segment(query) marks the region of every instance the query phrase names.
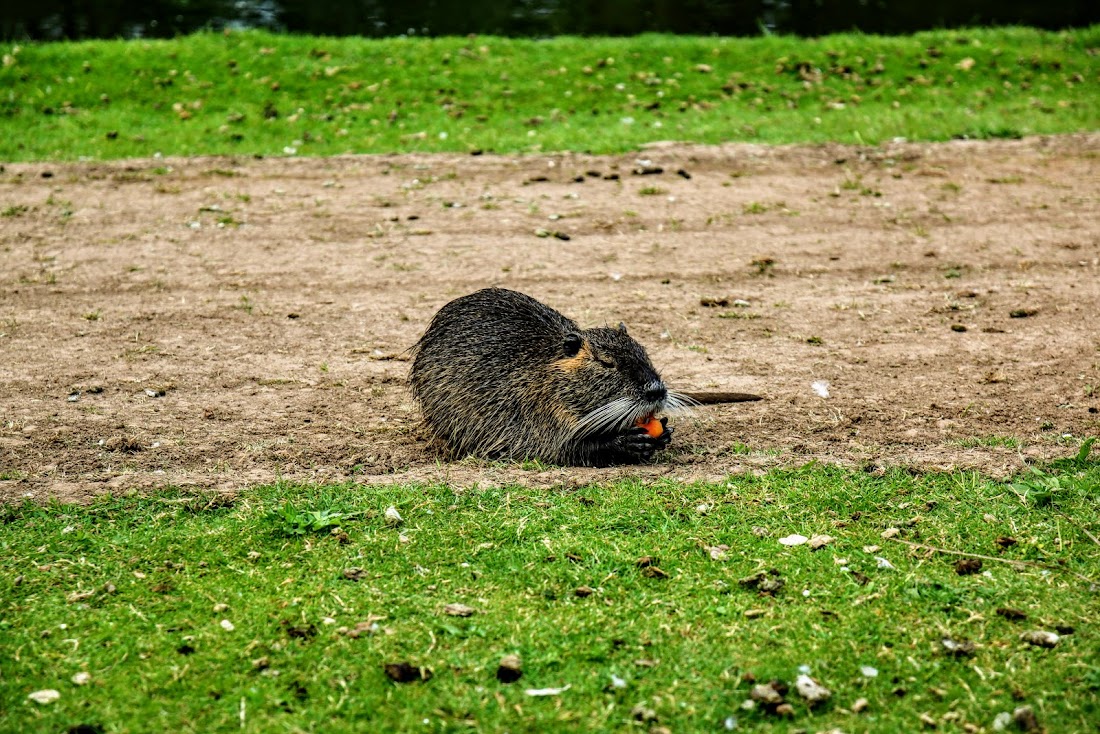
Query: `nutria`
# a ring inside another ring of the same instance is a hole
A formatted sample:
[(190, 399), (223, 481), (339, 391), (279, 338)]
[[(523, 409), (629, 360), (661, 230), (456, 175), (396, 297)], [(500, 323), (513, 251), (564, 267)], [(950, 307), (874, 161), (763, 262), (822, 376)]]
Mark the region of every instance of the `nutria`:
[(415, 347), (409, 382), (429, 431), (456, 456), (471, 454), (487, 458), (538, 459), (556, 464), (603, 465), (649, 461), (657, 450), (669, 445), (672, 434), (665, 417), (656, 420), (655, 414), (673, 412), (692, 401), (684, 395), (669, 391), (643, 349), (627, 332), (625, 327), (583, 329), (559, 312), (520, 292), (490, 287), (452, 301), (440, 309)]

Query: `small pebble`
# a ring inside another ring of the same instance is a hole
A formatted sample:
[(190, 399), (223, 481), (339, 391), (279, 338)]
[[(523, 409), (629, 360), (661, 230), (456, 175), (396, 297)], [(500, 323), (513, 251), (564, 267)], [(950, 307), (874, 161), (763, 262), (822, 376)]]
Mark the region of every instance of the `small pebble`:
[(27, 697), (39, 704), (45, 705), (57, 701), (60, 697), (59, 691), (52, 689), (46, 689), (30, 693)]

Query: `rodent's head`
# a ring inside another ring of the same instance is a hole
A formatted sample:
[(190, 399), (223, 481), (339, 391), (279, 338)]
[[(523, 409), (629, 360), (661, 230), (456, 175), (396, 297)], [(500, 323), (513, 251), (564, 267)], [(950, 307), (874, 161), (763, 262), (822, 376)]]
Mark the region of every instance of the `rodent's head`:
[(619, 328), (595, 328), (580, 332), (567, 332), (560, 345), (561, 355), (553, 364), (565, 374), (561, 381), (559, 394), (566, 406), (580, 418), (574, 435), (578, 437), (622, 430), (641, 418), (683, 407), (681, 398), (668, 390), (663, 380), (650, 361), (644, 348), (628, 334), (625, 325), (620, 323)]

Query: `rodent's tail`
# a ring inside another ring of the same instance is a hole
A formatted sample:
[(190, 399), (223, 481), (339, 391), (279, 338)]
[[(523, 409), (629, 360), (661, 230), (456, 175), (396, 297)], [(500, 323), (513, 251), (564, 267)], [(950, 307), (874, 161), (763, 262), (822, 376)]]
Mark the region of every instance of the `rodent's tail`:
[(764, 399), (760, 396), (746, 393), (734, 392), (703, 392), (679, 391), (679, 395), (685, 396), (698, 405), (706, 405), (758, 401)]

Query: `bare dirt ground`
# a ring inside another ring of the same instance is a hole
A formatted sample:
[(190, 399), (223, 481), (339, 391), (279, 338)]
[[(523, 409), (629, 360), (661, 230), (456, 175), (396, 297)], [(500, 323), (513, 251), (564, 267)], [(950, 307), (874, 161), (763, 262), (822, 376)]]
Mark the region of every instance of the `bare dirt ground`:
[[(1009, 141), (855, 147), (659, 146), (625, 157), (408, 155), (312, 159), (166, 159), (107, 163), (6, 165), (0, 181), (0, 500), (88, 500), (97, 494), (170, 486), (230, 490), (275, 480), (567, 485), (631, 475), (696, 479), (818, 460), (856, 467), (971, 468), (1002, 477), (1033, 461), (1074, 453), (1067, 437), (1100, 434), (1100, 134)], [(440, 460), (425, 443), (404, 384), (405, 355), (437, 309), (451, 298), (493, 284), (525, 291), (589, 326), (625, 321), (674, 388), (750, 391), (767, 397), (760, 403), (707, 407), (679, 420), (673, 448), (652, 466), (585, 470)], [(663, 173), (635, 174), (640, 157)], [(828, 399), (810, 388), (819, 379), (830, 383)]]

